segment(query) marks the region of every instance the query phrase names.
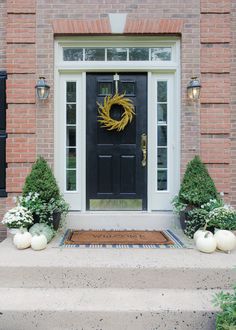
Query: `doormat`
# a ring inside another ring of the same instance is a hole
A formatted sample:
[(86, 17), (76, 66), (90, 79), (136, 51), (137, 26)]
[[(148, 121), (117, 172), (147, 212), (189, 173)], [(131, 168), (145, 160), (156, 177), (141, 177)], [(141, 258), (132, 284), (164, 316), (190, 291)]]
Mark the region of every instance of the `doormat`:
[(116, 230), (87, 230), (89, 231), (81, 230), (74, 230), (68, 229), (65, 234), (61, 239), (60, 246), (65, 247), (93, 248), (165, 248), (185, 248), (185, 246), (177, 236), (173, 232), (169, 230), (156, 231), (122, 230), (124, 231)]

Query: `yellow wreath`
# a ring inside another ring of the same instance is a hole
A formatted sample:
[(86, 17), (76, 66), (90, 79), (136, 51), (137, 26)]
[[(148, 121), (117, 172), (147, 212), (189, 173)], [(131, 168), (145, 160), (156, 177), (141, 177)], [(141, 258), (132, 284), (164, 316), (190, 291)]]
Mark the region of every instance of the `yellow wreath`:
[[(127, 98), (124, 98), (125, 94), (120, 95), (117, 93), (113, 96), (109, 96), (105, 97), (104, 101), (104, 105), (97, 102), (97, 104), (99, 107), (98, 112), (98, 116), (99, 120), (98, 121), (103, 125), (100, 127), (104, 127), (110, 130), (115, 130), (119, 131), (124, 130), (124, 129), (128, 123), (132, 121), (134, 114), (135, 116), (133, 101)], [(117, 104), (122, 106), (124, 111), (121, 117), (123, 117), (119, 121), (112, 118), (111, 119), (110, 113), (111, 107), (115, 104)]]

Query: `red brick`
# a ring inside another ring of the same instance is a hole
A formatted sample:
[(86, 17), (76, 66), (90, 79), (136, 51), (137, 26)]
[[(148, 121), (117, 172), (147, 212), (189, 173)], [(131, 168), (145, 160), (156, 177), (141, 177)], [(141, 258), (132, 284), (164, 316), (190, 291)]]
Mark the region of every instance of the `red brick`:
[(230, 13), (231, 9), (231, 0), (201, 0), (201, 13)]
[(20, 14), (8, 14), (7, 23), (7, 34), (6, 39), (7, 43), (35, 43), (35, 38), (36, 20), (36, 16), (32, 14), (28, 15)]
[(27, 14), (36, 12), (36, 0), (7, 0), (7, 12), (10, 13), (17, 13), (15, 14), (23, 13), (27, 13)]
[[(7, 168), (7, 191), (10, 192), (18, 193), (22, 192), (22, 188), (24, 184), (26, 176), (30, 173), (31, 168), (31, 164), (23, 165), (25, 164), (10, 164), (12, 165)], [(12, 202), (10, 206), (9, 204), (9, 207), (12, 207)]]
[[(161, 33), (166, 34), (181, 34), (183, 26), (183, 20), (177, 19), (158, 19), (160, 20), (149, 19), (135, 20), (127, 18), (124, 34), (157, 34)], [(55, 35), (62, 35), (85, 34), (111, 34), (110, 24), (108, 19), (101, 19), (99, 20), (86, 20), (88, 21), (80, 20), (57, 20), (53, 21), (53, 30)]]
[(0, 223), (1, 223), (2, 218), (5, 212), (6, 202), (6, 198), (0, 198)]
[(229, 73), (230, 71), (231, 57), (231, 50), (228, 45), (222, 44), (224, 45), (211, 44), (207, 46), (209, 47), (202, 47), (201, 50), (201, 72), (204, 73)]
[(7, 132), (10, 133), (35, 133), (36, 131), (36, 110), (34, 105), (26, 104), (9, 104), (7, 112)]
[(216, 14), (202, 14), (201, 17), (201, 42), (204, 43), (221, 43), (230, 42), (231, 40), (230, 18), (230, 15), (228, 14), (214, 15)]
[(36, 158), (36, 138), (34, 134), (22, 135), (24, 134), (9, 134), (7, 139), (6, 148), (6, 159), (7, 163), (23, 163), (34, 162)]
[(8, 73), (35, 73), (36, 71), (36, 52), (35, 45), (33, 44), (8, 44), (7, 47), (7, 69)]
[(7, 17), (6, 10), (7, 12), (6, 2), (4, 1), (0, 1), (0, 69), (5, 68), (6, 68), (6, 42), (5, 38), (6, 34), (6, 29), (7, 23), (6, 25)]
[(111, 32), (109, 20), (106, 17), (105, 19), (97, 20), (69, 20), (62, 19), (53, 21), (53, 30), (55, 35), (63, 35), (84, 34), (110, 34)]
[(229, 134), (230, 132), (230, 107), (229, 105), (213, 104), (202, 104), (201, 107), (201, 133), (204, 134)]
[[(8, 192), (8, 195), (6, 199), (6, 210), (10, 210), (9, 209), (14, 207), (16, 204), (16, 196), (21, 195), (19, 194), (14, 194), (16, 193), (12, 194), (11, 192)], [(10, 167), (15, 166), (12, 164), (10, 164)], [(16, 165), (16, 166), (20, 166), (22, 167), (21, 165), (17, 164)], [(30, 165), (31, 167), (31, 164)], [(24, 168), (24, 165), (23, 166)], [(24, 170), (23, 171), (24, 173)]]
[(35, 102), (35, 88), (36, 80), (35, 80), (33, 75), (26, 75), (12, 74), (14, 75), (9, 75), (7, 81), (7, 103), (30, 103), (34, 104)]
[(124, 33), (127, 34), (161, 34), (159, 33), (166, 34), (181, 34), (183, 27), (183, 22), (185, 21), (178, 19), (159, 19), (161, 20), (147, 19), (137, 20), (127, 19), (127, 20)]
[(211, 164), (226, 164), (230, 163), (230, 140), (227, 138), (210, 138), (202, 136), (200, 142), (201, 146), (201, 150), (200, 155), (204, 163)]
[(209, 164), (207, 165), (209, 173), (214, 181), (218, 192), (223, 192), (227, 194), (230, 193), (230, 168), (228, 164)]
[(230, 91), (231, 86), (230, 82), (230, 78), (229, 74), (202, 74), (201, 79), (202, 88), (201, 89), (201, 103), (230, 103), (230, 96), (231, 98)]

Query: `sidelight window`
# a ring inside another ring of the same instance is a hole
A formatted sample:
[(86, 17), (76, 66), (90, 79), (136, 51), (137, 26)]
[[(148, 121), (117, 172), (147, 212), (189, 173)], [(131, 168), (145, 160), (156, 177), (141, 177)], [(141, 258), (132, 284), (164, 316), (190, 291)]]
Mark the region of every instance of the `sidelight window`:
[(157, 191), (163, 191), (167, 190), (168, 182), (168, 133), (167, 112), (168, 108), (167, 87), (167, 81), (157, 81), (157, 119), (158, 117), (157, 126)]
[(76, 109), (77, 105), (76, 100), (76, 82), (71, 82), (67, 81), (66, 84), (66, 191), (76, 191), (77, 187), (77, 165), (76, 167), (77, 161), (77, 144), (76, 135), (77, 131), (76, 124)]

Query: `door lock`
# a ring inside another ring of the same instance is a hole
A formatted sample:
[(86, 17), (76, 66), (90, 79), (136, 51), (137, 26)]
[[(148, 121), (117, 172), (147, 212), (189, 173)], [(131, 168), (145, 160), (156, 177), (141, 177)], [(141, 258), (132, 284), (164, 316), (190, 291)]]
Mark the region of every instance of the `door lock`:
[(141, 160), (142, 167), (145, 167), (147, 163), (147, 137), (146, 133), (142, 133), (144, 134), (141, 134), (141, 144), (142, 158), (142, 162)]

